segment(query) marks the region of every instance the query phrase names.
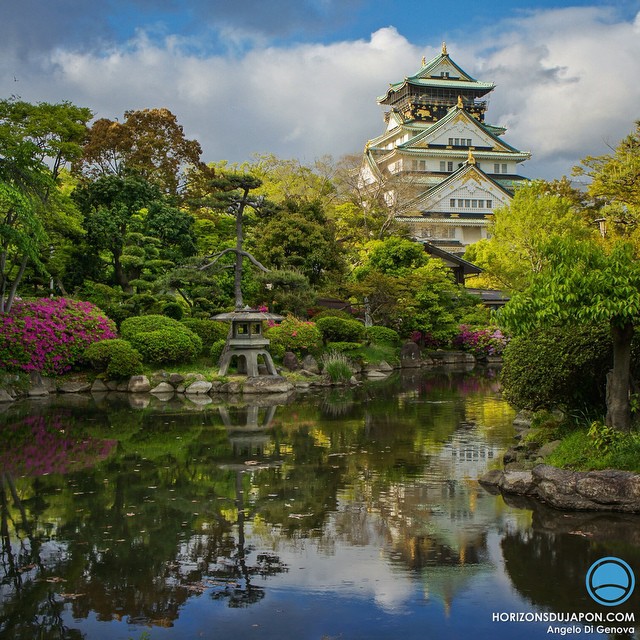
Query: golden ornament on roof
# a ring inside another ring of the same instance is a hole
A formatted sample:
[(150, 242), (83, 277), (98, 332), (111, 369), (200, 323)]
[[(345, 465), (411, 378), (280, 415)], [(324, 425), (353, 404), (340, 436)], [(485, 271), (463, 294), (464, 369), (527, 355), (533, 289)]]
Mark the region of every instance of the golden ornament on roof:
[(458, 96), (457, 107), (459, 109), (463, 109), (464, 107), (463, 101), (461, 96)]
[(443, 41), (442, 44), (442, 55), (448, 55), (446, 46), (446, 42)]
[(423, 56), (421, 61), (422, 67), (426, 66), (426, 58), (427, 57)]
[(476, 160), (471, 149), (469, 149), (467, 163), (471, 165), (476, 165)]

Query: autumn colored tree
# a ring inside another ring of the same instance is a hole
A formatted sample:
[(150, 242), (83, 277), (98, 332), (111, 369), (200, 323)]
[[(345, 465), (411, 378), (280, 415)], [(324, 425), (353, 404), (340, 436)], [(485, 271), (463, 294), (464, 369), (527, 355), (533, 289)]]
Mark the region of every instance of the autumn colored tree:
[(177, 195), (183, 187), (187, 168), (200, 165), (201, 146), (197, 141), (187, 139), (175, 115), (166, 108), (125, 111), (123, 122), (102, 118), (95, 121), (88, 132), (81, 159), (75, 165), (86, 176), (92, 179), (108, 175), (124, 176), (127, 172), (137, 174), (156, 185), (166, 194)]

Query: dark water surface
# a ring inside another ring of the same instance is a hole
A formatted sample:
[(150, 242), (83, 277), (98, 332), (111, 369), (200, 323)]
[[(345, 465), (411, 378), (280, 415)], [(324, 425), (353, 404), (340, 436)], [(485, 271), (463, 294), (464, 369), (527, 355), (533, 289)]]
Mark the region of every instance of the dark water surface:
[(635, 622), (504, 622), (508, 614), (634, 614), (640, 625), (640, 586), (625, 604), (613, 608), (596, 604), (585, 590), (585, 576), (591, 563), (605, 556), (623, 557), (640, 577), (640, 519), (629, 516), (561, 513), (533, 504), (511, 502), (485, 492), (476, 481), (486, 470), (499, 465), (501, 453), (513, 440), (513, 412), (498, 395), (494, 378), (478, 373), (439, 373), (393, 379), (356, 389), (278, 398), (199, 400), (160, 399), (112, 394), (107, 397), (69, 397), (0, 406), (0, 498), (2, 551), (0, 569), (0, 637), (10, 639), (293, 639), (419, 639), (635, 638)]

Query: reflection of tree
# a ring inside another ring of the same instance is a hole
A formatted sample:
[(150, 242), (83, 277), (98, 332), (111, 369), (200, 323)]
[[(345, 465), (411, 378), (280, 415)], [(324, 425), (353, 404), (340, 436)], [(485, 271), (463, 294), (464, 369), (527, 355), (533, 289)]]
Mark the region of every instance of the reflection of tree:
[[(335, 542), (354, 545), (380, 544), (390, 561), (419, 574), (432, 592), (451, 594), (460, 587), (444, 570), (464, 567), (464, 574), (484, 563), (485, 544), (476, 488), (461, 480), (453, 480), (453, 463), (442, 456), (468, 414), (457, 390), (458, 377), (434, 380), (420, 378), (400, 392), (397, 381), (391, 381), (378, 392), (368, 385), (351, 391), (347, 402), (309, 393), (304, 402), (278, 407), (241, 405), (195, 409), (178, 404), (152, 402), (145, 410), (132, 410), (129, 404), (81, 408), (84, 431), (96, 440), (117, 439), (113, 454), (92, 468), (73, 468), (70, 474), (18, 479), (13, 487), (3, 485), (3, 549), (14, 549), (3, 567), (8, 594), (3, 606), (11, 629), (18, 629), (18, 620), (35, 619), (49, 606), (46, 622), (53, 629), (56, 612), (83, 618), (94, 612), (99, 620), (125, 619), (141, 624), (171, 626), (189, 597), (203, 593), (232, 607), (245, 607), (264, 598), (262, 579), (287, 571), (279, 557), (252, 546), (261, 540), (288, 545), (313, 537), (324, 553), (331, 553)], [(482, 382), (473, 381), (465, 393), (470, 397), (482, 393)], [(55, 637), (44, 630), (21, 637)], [(55, 407), (47, 419), (58, 425)], [(338, 401), (340, 411), (326, 409)], [(59, 578), (65, 582), (43, 582), (48, 578)], [(81, 419), (67, 413), (67, 422)]]
[[(640, 550), (638, 546), (640, 517), (631, 515), (592, 513), (560, 513), (540, 503), (518, 501), (518, 506), (533, 508), (532, 529), (508, 531), (502, 540), (502, 549), (506, 570), (515, 588), (532, 604), (556, 611), (580, 611), (609, 610), (595, 604), (588, 595), (585, 586), (585, 576), (591, 564), (600, 558), (608, 556), (617, 556), (626, 560), (638, 575), (640, 568)], [(615, 610), (635, 611), (636, 619), (640, 612), (637, 599), (631, 599)]]

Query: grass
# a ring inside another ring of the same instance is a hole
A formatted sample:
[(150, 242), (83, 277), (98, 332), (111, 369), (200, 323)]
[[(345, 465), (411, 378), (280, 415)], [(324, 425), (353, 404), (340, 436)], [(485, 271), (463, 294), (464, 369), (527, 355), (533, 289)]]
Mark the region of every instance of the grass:
[(582, 471), (591, 470), (613, 469), (640, 472), (640, 433), (622, 434), (615, 443), (603, 449), (597, 447), (593, 436), (589, 432), (587, 428), (581, 428), (572, 431), (565, 435), (557, 449), (547, 458), (546, 462), (556, 467)]
[(364, 345), (360, 347), (354, 352), (354, 356), (361, 358), (365, 364), (379, 364), (384, 361), (391, 365), (399, 361), (399, 350), (395, 347), (391, 345), (380, 343), (373, 343), (368, 345)]

